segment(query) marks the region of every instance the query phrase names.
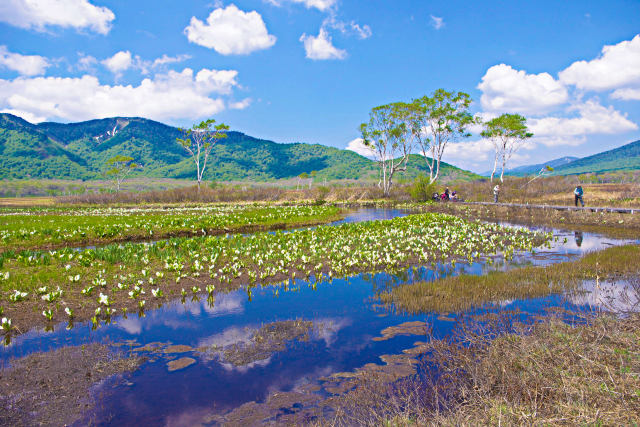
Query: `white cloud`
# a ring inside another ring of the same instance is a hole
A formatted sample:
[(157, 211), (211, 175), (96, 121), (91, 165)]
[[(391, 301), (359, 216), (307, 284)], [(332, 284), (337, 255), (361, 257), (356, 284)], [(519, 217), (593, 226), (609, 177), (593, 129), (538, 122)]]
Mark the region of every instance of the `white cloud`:
[(46, 117), (36, 115), (29, 112), (19, 110), (11, 109), (4, 109), (0, 111), (0, 113), (5, 113), (12, 114), (16, 116), (20, 117), (27, 121), (31, 123), (39, 123), (45, 121)]
[(315, 60), (342, 59), (347, 58), (347, 53), (345, 50), (339, 49), (333, 46), (331, 37), (324, 28), (321, 28), (318, 36), (308, 35), (304, 34), (300, 37), (300, 41), (303, 42), (307, 58)]
[(0, 108), (22, 112), (45, 120), (56, 119), (75, 121), (116, 116), (141, 116), (159, 120), (208, 117), (225, 109), (225, 101), (219, 95), (229, 94), (237, 84), (237, 70), (215, 70), (203, 69), (194, 75), (193, 69), (185, 68), (182, 72), (170, 71), (168, 73), (155, 75), (153, 79), (146, 78), (138, 86), (126, 85), (104, 85), (94, 76), (87, 75), (77, 78), (43, 77), (28, 78), (20, 77), (13, 80), (0, 80)]
[(105, 7), (96, 6), (85, 0), (1, 0), (0, 5), (0, 20), (14, 26), (27, 29), (34, 29), (42, 31), (48, 26), (58, 26), (66, 28), (89, 29), (101, 34), (107, 34), (110, 30), (112, 22), (115, 18), (114, 12)]
[(132, 54), (128, 51), (119, 51), (111, 57), (101, 61), (111, 72), (117, 75), (130, 68), (132, 64)]
[(445, 25), (444, 21), (442, 17), (437, 17), (433, 15), (430, 15), (431, 21), (431, 26), (437, 30), (441, 29)]
[(640, 85), (640, 35), (636, 35), (631, 41), (623, 41), (615, 45), (608, 45), (603, 47), (601, 56), (590, 61), (577, 61), (558, 74), (561, 82), (573, 85), (580, 89), (601, 91), (621, 88), (632, 85)]
[(161, 66), (173, 63), (177, 63), (185, 61), (191, 59), (191, 55), (185, 54), (178, 55), (173, 57), (165, 54), (162, 57), (155, 59), (151, 65), (151, 68), (157, 68)]
[[(124, 71), (131, 68), (139, 70), (142, 74), (147, 75), (152, 71), (163, 67), (168, 64), (177, 63), (190, 59), (191, 55), (185, 55), (169, 56), (165, 54), (163, 56), (152, 61), (143, 59), (138, 55), (133, 56), (129, 51), (119, 51), (111, 57), (101, 61), (109, 70), (118, 76)], [(87, 60), (89, 67), (96, 58), (89, 57), (84, 57), (80, 60)], [(79, 69), (86, 69), (86, 68), (78, 66)]]
[(99, 62), (96, 58), (90, 55), (85, 55), (84, 53), (78, 52), (79, 57), (78, 62), (76, 68), (81, 71), (93, 71), (95, 65)]
[(303, 4), (307, 9), (314, 8), (324, 12), (332, 8), (337, 2), (337, 0), (265, 0), (269, 3), (275, 6), (281, 6), (283, 1), (284, 2), (288, 1), (292, 3)]
[(324, 29), (328, 28), (335, 29), (339, 31), (343, 34), (349, 35), (354, 34), (359, 38), (363, 40), (371, 37), (372, 33), (371, 28), (367, 25), (363, 25), (361, 26), (354, 21), (347, 22), (337, 19), (336, 15), (332, 12), (323, 22), (321, 27)]
[(17, 53), (9, 52), (6, 46), (0, 46), (0, 67), (4, 67), (18, 72), (19, 74), (29, 76), (44, 74), (46, 68), (51, 65), (46, 58), (38, 55), (22, 55)]
[(488, 159), (492, 158), (494, 149), (491, 141), (484, 139), (447, 144), (445, 159), (447, 162), (451, 162), (455, 165), (487, 161)]
[(528, 74), (524, 71), (518, 71), (505, 64), (499, 64), (489, 68), (483, 77), (478, 87), (483, 93), (481, 97), (481, 105), (485, 111), (494, 112), (514, 112), (526, 114), (537, 114), (547, 111), (568, 101), (568, 94), (565, 87), (548, 73)]
[(594, 98), (581, 104), (571, 107), (570, 111), (574, 110), (578, 112), (578, 117), (547, 117), (529, 120), (529, 127), (534, 134), (536, 141), (548, 146), (561, 145), (578, 145), (584, 142), (588, 134), (617, 134), (639, 129), (638, 125), (628, 119), (626, 115), (615, 110), (612, 106), (606, 107), (602, 105)]
[(212, 49), (223, 55), (237, 54), (235, 55), (248, 54), (255, 51), (269, 48), (275, 44), (276, 37), (269, 34), (261, 15), (257, 11), (245, 12), (240, 10), (232, 4), (223, 9), (219, 8), (212, 11), (205, 23), (192, 16), (189, 26), (185, 27), (185, 32), (190, 42)]
[(619, 89), (613, 92), (612, 97), (616, 99), (627, 100), (640, 100), (640, 88), (636, 89), (630, 88), (626, 88), (628, 89)]
[(250, 98), (245, 98), (245, 99), (235, 102), (230, 102), (228, 105), (230, 109), (234, 109), (241, 110), (246, 108), (250, 106), (252, 99)]
[(353, 151), (361, 155), (372, 159), (376, 158), (376, 154), (372, 149), (368, 147), (363, 144), (363, 138), (357, 138), (347, 143), (346, 149)]

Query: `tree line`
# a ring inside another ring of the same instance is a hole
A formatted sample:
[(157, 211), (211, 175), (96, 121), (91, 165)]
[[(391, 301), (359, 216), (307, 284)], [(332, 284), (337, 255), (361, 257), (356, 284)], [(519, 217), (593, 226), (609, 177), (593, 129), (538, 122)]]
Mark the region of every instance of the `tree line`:
[[(500, 178), (502, 182), (507, 163), (523, 141), (533, 136), (528, 130), (525, 118), (518, 114), (505, 113), (484, 123), (479, 116), (472, 115), (469, 110), (472, 101), (468, 93), (438, 89), (431, 94), (406, 102), (396, 102), (371, 108), (368, 122), (360, 124), (360, 128), (363, 144), (370, 149), (379, 166), (379, 184), (385, 196), (389, 195), (395, 172), (406, 171), (409, 155), (416, 149), (422, 154), (430, 172), (429, 183), (435, 182), (439, 177), (441, 160), (449, 143), (459, 141), (470, 137), (469, 126), (483, 124), (481, 136), (491, 141), (494, 147), (494, 165), (491, 177), (492, 182), (500, 161), (501, 167)], [(196, 166), (196, 178), (199, 191), (211, 150), (216, 143), (227, 136), (225, 132), (230, 128), (223, 123), (216, 124), (213, 118), (194, 125), (189, 129), (180, 129), (185, 137), (175, 139), (191, 156)], [(114, 188), (118, 191), (123, 180), (133, 171), (141, 167), (131, 157), (116, 156), (107, 162), (109, 169), (106, 174), (114, 181)]]
[(482, 136), (492, 141), (495, 149), (495, 158), (493, 171), (491, 177), (492, 182), (500, 160), (502, 169), (500, 178), (502, 182), (507, 162), (525, 139), (534, 135), (528, 131), (525, 118), (521, 115), (505, 113), (482, 124), (481, 117), (472, 115), (469, 110), (472, 101), (467, 93), (438, 89), (431, 94), (415, 99), (410, 102), (397, 102), (375, 107), (369, 112), (369, 121), (361, 124), (360, 128), (363, 144), (370, 149), (379, 165), (379, 183), (385, 195), (389, 195), (395, 172), (406, 171), (409, 154), (416, 150), (421, 152), (430, 171), (429, 182), (434, 183), (439, 177), (441, 160), (449, 143), (467, 138), (472, 135), (468, 130), (471, 125), (483, 124)]

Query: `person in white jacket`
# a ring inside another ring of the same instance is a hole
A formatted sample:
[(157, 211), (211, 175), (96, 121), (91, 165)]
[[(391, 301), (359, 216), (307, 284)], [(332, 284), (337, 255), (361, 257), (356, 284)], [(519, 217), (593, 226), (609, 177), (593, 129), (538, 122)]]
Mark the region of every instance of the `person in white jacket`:
[(493, 189), (494, 199), (494, 203), (498, 203), (499, 193), (500, 189), (498, 183)]

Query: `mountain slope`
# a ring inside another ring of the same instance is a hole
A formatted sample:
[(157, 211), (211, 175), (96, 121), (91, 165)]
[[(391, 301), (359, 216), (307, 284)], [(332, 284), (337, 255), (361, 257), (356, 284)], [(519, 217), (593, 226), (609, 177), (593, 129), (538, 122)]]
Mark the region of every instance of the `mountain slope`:
[(538, 173), (543, 167), (549, 166), (555, 169), (565, 165), (579, 159), (578, 157), (565, 156), (561, 158), (555, 159), (544, 163), (529, 165), (525, 165), (511, 169), (505, 171), (505, 175), (514, 176), (521, 176), (534, 175)]
[[(102, 177), (107, 159), (120, 154), (130, 156), (144, 168), (137, 176), (172, 178), (193, 178), (195, 174), (194, 161), (175, 141), (181, 134), (180, 129), (147, 119), (116, 117), (69, 124), (53, 123), (32, 124), (9, 114), (0, 114), (0, 179), (13, 178), (53, 178), (94, 179)], [(282, 144), (256, 138), (230, 130), (228, 137), (215, 144), (205, 174), (206, 180), (237, 181), (244, 180), (265, 181), (289, 178), (314, 171), (318, 180), (377, 178), (376, 163), (352, 151), (315, 144), (294, 143)], [(410, 179), (421, 173), (429, 174), (423, 157), (412, 154), (407, 172), (399, 174), (398, 178)], [(468, 179), (478, 176), (444, 163), (441, 167), (441, 177)]]
[(640, 140), (639, 140), (617, 148), (579, 159), (559, 167), (554, 170), (554, 175), (566, 175), (586, 173), (592, 172), (596, 173), (626, 170), (636, 170), (640, 169)]

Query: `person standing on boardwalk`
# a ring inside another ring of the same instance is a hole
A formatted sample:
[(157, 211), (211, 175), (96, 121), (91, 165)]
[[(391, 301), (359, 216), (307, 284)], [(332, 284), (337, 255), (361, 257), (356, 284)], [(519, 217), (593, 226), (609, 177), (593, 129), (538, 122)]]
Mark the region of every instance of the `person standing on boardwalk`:
[(500, 189), (498, 183), (493, 189), (494, 199), (494, 203), (498, 203), (499, 193)]
[(578, 201), (580, 201), (582, 207), (586, 206), (585, 205), (583, 199), (583, 190), (581, 186), (579, 185), (575, 188), (574, 193), (574, 200), (576, 208), (578, 205)]

